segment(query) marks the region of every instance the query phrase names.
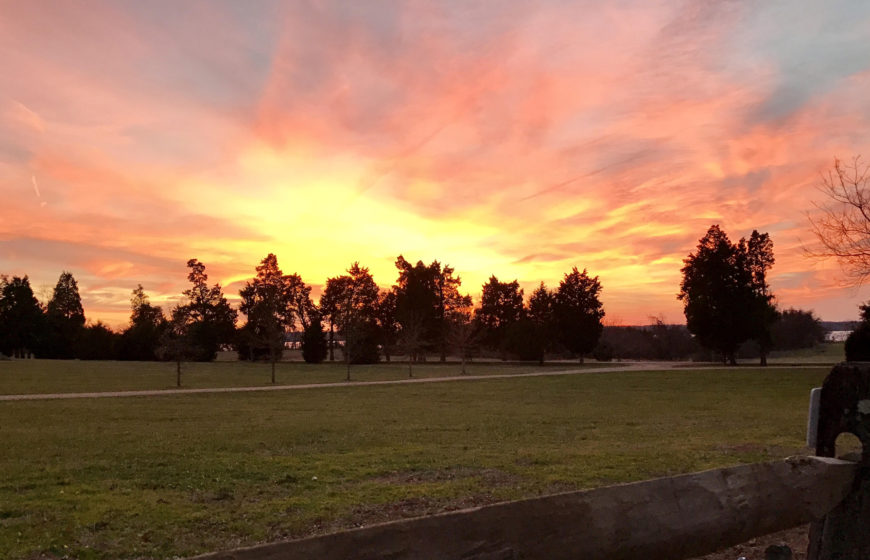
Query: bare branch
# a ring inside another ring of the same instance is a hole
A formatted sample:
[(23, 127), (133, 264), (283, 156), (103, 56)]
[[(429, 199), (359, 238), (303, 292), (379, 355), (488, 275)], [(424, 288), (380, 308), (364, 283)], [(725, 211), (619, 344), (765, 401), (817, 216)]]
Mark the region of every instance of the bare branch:
[(838, 261), (849, 279), (848, 284), (861, 285), (870, 277), (870, 183), (870, 166), (862, 162), (860, 156), (855, 156), (848, 165), (836, 159), (832, 169), (821, 175), (821, 183), (817, 189), (829, 199), (823, 203), (812, 202), (816, 210), (806, 214), (812, 231), (819, 243), (819, 247), (810, 249), (804, 247), (804, 253), (811, 257), (823, 259), (834, 258)]

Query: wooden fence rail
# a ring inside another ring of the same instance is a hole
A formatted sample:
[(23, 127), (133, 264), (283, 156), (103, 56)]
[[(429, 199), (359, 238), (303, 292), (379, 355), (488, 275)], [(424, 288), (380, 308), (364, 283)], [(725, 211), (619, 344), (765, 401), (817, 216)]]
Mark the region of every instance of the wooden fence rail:
[(620, 560), (660, 558), (675, 560), (692, 557), (763, 535), (820, 519), (847, 496), (855, 476), (855, 463), (828, 458), (800, 457), (777, 462), (754, 464), (499, 504), (384, 524), (317, 537), (199, 556), (197, 560), (306, 560), (322, 558), (371, 560), (438, 559), (489, 560), (526, 559), (607, 559)]

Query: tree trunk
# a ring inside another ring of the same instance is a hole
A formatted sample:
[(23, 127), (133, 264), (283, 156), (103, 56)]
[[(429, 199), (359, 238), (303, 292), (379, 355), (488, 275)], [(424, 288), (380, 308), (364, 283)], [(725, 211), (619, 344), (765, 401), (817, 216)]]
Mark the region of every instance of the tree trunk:
[(177, 366), (176, 371), (176, 383), (177, 387), (181, 387), (181, 360), (177, 360), (176, 363)]
[(276, 383), (275, 370), (276, 358), (274, 350), (271, 353), (271, 382), (273, 385)]
[(760, 358), (760, 365), (764, 367), (768, 366), (767, 361), (767, 355), (766, 353), (762, 351)]
[(412, 374), (412, 365), (413, 361), (411, 355), (411, 353), (409, 353), (408, 361), (408, 365), (409, 377), (410, 379), (413, 375)]
[(461, 374), (464, 375), (466, 374), (466, 359), (464, 354), (463, 352), (461, 359)]
[(332, 363), (334, 360), (334, 325), (330, 321), (330, 327), (329, 350), (329, 359)]
[(736, 366), (737, 364), (736, 358), (736, 354), (735, 352), (731, 352), (728, 356), (730, 366)]
[(579, 359), (579, 364), (582, 365), (584, 364), (584, 358), (583, 354), (580, 354)]

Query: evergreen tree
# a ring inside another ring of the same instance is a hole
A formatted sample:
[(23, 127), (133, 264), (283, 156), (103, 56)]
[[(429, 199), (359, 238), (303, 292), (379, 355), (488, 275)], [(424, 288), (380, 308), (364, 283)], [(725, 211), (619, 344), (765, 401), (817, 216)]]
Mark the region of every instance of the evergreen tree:
[(42, 353), (44, 357), (67, 359), (75, 357), (75, 352), (79, 339), (83, 335), (85, 319), (82, 303), (76, 280), (70, 272), (63, 270), (53, 291), (53, 295), (46, 307), (46, 337)]
[(305, 362), (310, 363), (320, 363), (324, 361), (327, 356), (327, 342), (325, 333), (323, 330), (322, 323), (318, 314), (313, 314), (303, 334), (302, 345), (302, 355)]
[(292, 328), (295, 317), (290, 306), (289, 295), (285, 288), (285, 276), (278, 265), (276, 255), (269, 253), (256, 268), (256, 277), (247, 283), (240, 292), (241, 299), (240, 310), (248, 318), (241, 330), (242, 343), (239, 347), (247, 350), (247, 357), (240, 353), (240, 357), (252, 359), (268, 357), (272, 367), (274, 383), (274, 364), (282, 354), (284, 342), (284, 333)]
[(770, 330), (776, 315), (772, 296), (766, 282), (766, 271), (773, 264), (772, 243), (767, 235), (754, 231), (749, 241), (742, 238), (738, 244), (732, 244), (725, 233), (714, 224), (700, 241), (696, 252), (684, 259), (683, 278), (678, 298), (683, 302), (688, 328), (703, 346), (720, 353), (724, 362), (736, 364), (736, 349), (743, 342), (754, 337), (763, 349), (761, 363), (766, 363), (766, 352), (770, 345)]
[(395, 291), (380, 291), (377, 309), (378, 340), (382, 348), (386, 361), (390, 363), (391, 353), (397, 342), (400, 325), (397, 318), (397, 297)]
[(402, 328), (409, 323), (411, 316), (416, 323), (423, 322), (422, 342), (419, 353), (421, 359), (426, 346), (438, 352), (442, 361), (446, 361), (446, 353), (449, 346), (448, 338), (450, 326), (450, 316), (455, 310), (470, 306), (471, 302), (470, 296), (460, 294), (461, 278), (454, 275), (454, 269), (435, 260), (427, 266), (421, 260), (413, 265), (400, 254), (395, 262), (399, 275), (392, 291), (396, 294), (396, 318)]
[(510, 282), (500, 282), (494, 274), (482, 288), (480, 305), (475, 311), (475, 319), (481, 329), (483, 343), (491, 349), (503, 349), (507, 330), (510, 325), (520, 320), (523, 316), (523, 292), (517, 280)]
[(551, 347), (556, 336), (555, 301), (555, 294), (546, 288), (545, 284), (541, 282), (540, 286), (534, 291), (530, 297), (526, 314), (530, 322), (529, 337), (529, 344), (533, 347), (536, 358), (542, 364), (547, 350)]
[[(345, 337), (344, 350), (344, 359), (348, 366), (348, 379), (350, 374), (350, 364), (378, 362), (378, 316), (379, 290), (368, 268), (360, 266), (358, 262), (354, 262), (344, 275), (328, 279), (319, 307), (330, 323), (330, 342), (336, 330)], [(334, 356), (330, 349), (330, 359)]]
[(13, 357), (24, 358), (35, 351), (39, 345), (44, 325), (44, 317), (42, 308), (33, 293), (29, 280), (27, 276), (21, 277), (14, 276), (10, 279), (5, 276), (0, 276), (0, 353)]
[(131, 297), (131, 316), (129, 326), (125, 329), (120, 338), (118, 354), (121, 360), (132, 360), (149, 361), (157, 359), (157, 350), (167, 322), (161, 307), (152, 305), (141, 284), (133, 291)]
[(559, 337), (563, 345), (578, 357), (581, 364), (585, 355), (592, 351), (596, 346), (603, 330), (602, 320), (605, 314), (599, 298), (601, 287), (598, 277), (589, 277), (586, 268), (580, 273), (575, 266), (570, 273), (566, 273), (554, 296), (553, 303), (554, 315)]
[[(190, 270), (187, 278), (193, 286), (183, 292), (188, 302), (173, 311), (174, 328), (187, 328), (185, 337), (189, 342), (191, 349), (196, 349), (191, 358), (196, 361), (212, 361), (221, 345), (229, 343), (234, 339), (237, 312), (231, 308), (219, 284), (209, 286), (204, 264), (195, 259), (190, 259), (186, 265)], [(176, 321), (176, 315), (180, 320)]]

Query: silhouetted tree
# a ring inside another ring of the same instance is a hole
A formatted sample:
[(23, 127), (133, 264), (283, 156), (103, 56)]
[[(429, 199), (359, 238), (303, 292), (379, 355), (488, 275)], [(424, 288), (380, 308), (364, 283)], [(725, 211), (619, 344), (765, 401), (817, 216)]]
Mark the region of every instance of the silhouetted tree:
[[(240, 358), (247, 349), (252, 360), (262, 354), (267, 355), (271, 366), (271, 382), (275, 384), (275, 365), (283, 353), (285, 332), (293, 330), (297, 314), (297, 304), (294, 298), (297, 292), (307, 293), (303, 284), (297, 275), (285, 276), (278, 265), (276, 255), (269, 253), (256, 268), (256, 277), (245, 285), (240, 292), (241, 299), (240, 310), (248, 318), (240, 334), (242, 341)], [(299, 313), (309, 313), (306, 309)]]
[(32, 290), (29, 280), (27, 276), (21, 277), (14, 276), (10, 279), (5, 276), (0, 276), (0, 352), (12, 357), (25, 358), (36, 349), (39, 344), (43, 329), (44, 317), (42, 309)]
[(131, 297), (131, 316), (129, 325), (122, 334), (119, 343), (119, 357), (123, 360), (137, 360), (148, 361), (157, 359), (157, 349), (167, 322), (161, 307), (152, 305), (141, 284), (133, 291)]
[(320, 314), (329, 324), (329, 360), (334, 362), (335, 333), (340, 321), (340, 302), (346, 300), (346, 292), (351, 289), (350, 286), (351, 278), (346, 275), (336, 277), (328, 278), (326, 282), (324, 290), (319, 303)]
[(393, 289), (396, 296), (396, 317), (402, 329), (410, 321), (414, 322), (414, 330), (420, 343), (411, 357), (414, 361), (423, 359), (428, 343), (439, 344), (438, 338), (439, 334), (438, 313), (439, 303), (432, 269), (419, 260), (414, 266), (401, 255), (398, 256), (395, 265), (398, 271), (398, 277)]
[(436, 260), (426, 266), (421, 260), (413, 265), (400, 254), (395, 263), (399, 274), (393, 290), (396, 295), (396, 318), (402, 326), (412, 315), (416, 322), (422, 321), (424, 330), (423, 338), (425, 343), (419, 350), (417, 358), (422, 359), (427, 345), (439, 353), (441, 361), (446, 361), (446, 353), (449, 345), (447, 341), (449, 316), (455, 310), (470, 305), (470, 296), (460, 294), (461, 278), (454, 275), (455, 269)]
[(810, 348), (825, 341), (825, 329), (818, 318), (810, 311), (789, 308), (781, 313), (778, 321), (773, 325), (772, 334), (773, 346), (778, 349), (787, 350), (806, 348)]
[(287, 311), (294, 319), (292, 325), (289, 327), (292, 332), (298, 325), (303, 331), (310, 323), (313, 317), (319, 313), (311, 299), (311, 287), (304, 283), (300, 276), (296, 273), (284, 276), (283, 280), (284, 286), (284, 297), (287, 303)]
[[(703, 346), (718, 351), (726, 362), (736, 364), (735, 352), (741, 343), (751, 338), (762, 339), (769, 348), (770, 326), (777, 316), (772, 303), (772, 296), (767, 289), (764, 274), (773, 262), (772, 245), (766, 235), (754, 232), (748, 243), (744, 238), (735, 246), (718, 226), (714, 224), (700, 241), (696, 252), (685, 259), (679, 299), (683, 301), (688, 327)], [(749, 249), (754, 242), (757, 247)]]
[(327, 357), (327, 343), (325, 334), (323, 330), (322, 323), (318, 314), (312, 314), (308, 325), (304, 330), (302, 342), (302, 355), (305, 362), (310, 363), (320, 363)]
[(565, 274), (554, 296), (553, 307), (560, 340), (569, 351), (577, 355), (581, 364), (585, 355), (595, 348), (601, 335), (603, 327), (602, 320), (605, 315), (599, 296), (601, 285), (597, 277), (589, 277), (585, 268), (581, 274), (575, 266), (570, 273)]
[(187, 361), (199, 359), (203, 354), (203, 349), (197, 346), (197, 339), (194, 337), (192, 327), (197, 324), (188, 305), (176, 305), (172, 310), (170, 319), (163, 330), (157, 350), (158, 359), (176, 362), (176, 386), (180, 388), (182, 380), (182, 364)]
[(526, 314), (530, 322), (530, 344), (537, 346), (533, 352), (537, 357), (539, 363), (543, 364), (546, 351), (552, 346), (553, 341), (556, 337), (557, 329), (555, 313), (555, 294), (546, 288), (542, 281), (530, 297)]
[(397, 318), (397, 297), (395, 291), (380, 291), (377, 310), (378, 339), (381, 345), (384, 356), (387, 362), (390, 362), (392, 349), (396, 344), (400, 325)]
[(475, 311), (475, 319), (480, 326), (484, 343), (492, 349), (503, 348), (507, 328), (513, 323), (519, 321), (523, 314), (523, 292), (516, 279), (512, 282), (500, 282), (494, 274), (482, 288), (480, 305)]
[(478, 325), (473, 321), (473, 306), (470, 298), (466, 301), (467, 305), (462, 307), (456, 307), (450, 311), (447, 317), (448, 330), (446, 340), (447, 338), (448, 347), (459, 356), (461, 365), (461, 374), (466, 374), (466, 362), (470, 356), (478, 341), (479, 337)]
[(417, 360), (415, 358), (425, 344), (425, 320), (411, 311), (405, 316), (401, 329), (399, 333), (398, 344), (400, 351), (407, 356), (409, 377), (413, 376), (412, 364)]
[(181, 314), (187, 317), (186, 328), (191, 348), (196, 348), (198, 353), (191, 357), (197, 361), (209, 361), (214, 359), (222, 344), (230, 343), (234, 338), (237, 313), (228, 303), (219, 284), (209, 286), (204, 264), (195, 259), (190, 259), (186, 265), (190, 270), (187, 278), (193, 286), (183, 292), (188, 302), (182, 306)]
[(42, 353), (44, 357), (67, 359), (75, 357), (75, 350), (78, 344), (78, 339), (83, 333), (85, 322), (85, 318), (77, 283), (73, 276), (70, 272), (64, 271), (60, 276), (54, 289), (52, 297), (46, 307), (46, 338)]
[(378, 329), (377, 325), (379, 290), (369, 270), (355, 262), (347, 270), (347, 275), (328, 279), (321, 301), (321, 311), (327, 313), (331, 331), (337, 330), (345, 336), (344, 359), (347, 365), (347, 377), (350, 378), (350, 364), (371, 363), (378, 361)]
[(744, 264), (749, 271), (753, 296), (751, 306), (747, 311), (752, 314), (752, 338), (757, 341), (759, 348), (761, 366), (767, 366), (767, 356), (772, 345), (772, 327), (779, 317), (778, 313), (773, 303), (773, 298), (766, 280), (767, 271), (772, 267), (775, 262), (773, 251), (773, 243), (768, 234), (753, 230), (749, 239), (741, 238), (737, 246), (738, 254), (742, 255)]

